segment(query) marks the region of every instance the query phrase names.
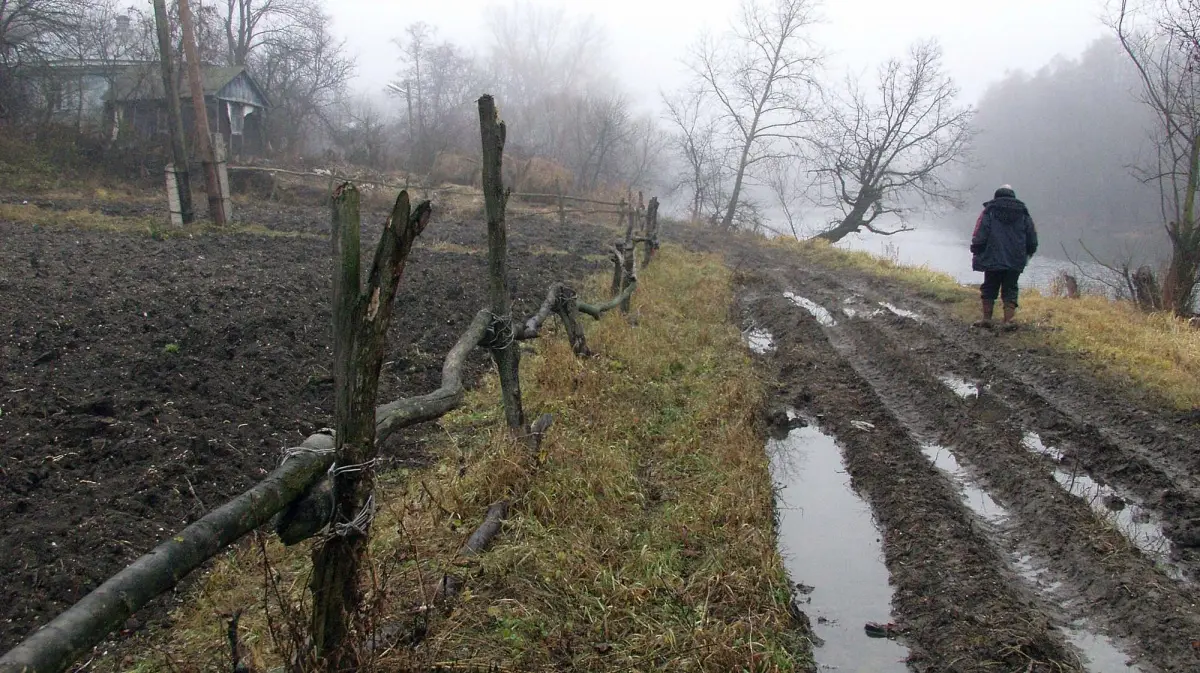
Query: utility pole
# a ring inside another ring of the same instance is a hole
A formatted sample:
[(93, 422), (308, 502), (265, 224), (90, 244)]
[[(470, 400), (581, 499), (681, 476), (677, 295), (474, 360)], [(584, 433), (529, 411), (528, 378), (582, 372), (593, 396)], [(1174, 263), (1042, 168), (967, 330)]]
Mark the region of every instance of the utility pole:
[(190, 224), (195, 218), (192, 204), (189, 173), (189, 164), (185, 144), (180, 99), (175, 72), (175, 61), (172, 54), (169, 23), (165, 0), (153, 0), (160, 54), (160, 61), (167, 106), (168, 125), (171, 138), (173, 162), (172, 166), (183, 224)]
[(227, 223), (221, 188), (211, 140), (198, 51), (196, 43), (194, 26), (188, 0), (178, 0), (178, 2), (184, 49), (194, 110), (198, 150), (204, 167), (210, 217), (216, 226), (223, 226)]

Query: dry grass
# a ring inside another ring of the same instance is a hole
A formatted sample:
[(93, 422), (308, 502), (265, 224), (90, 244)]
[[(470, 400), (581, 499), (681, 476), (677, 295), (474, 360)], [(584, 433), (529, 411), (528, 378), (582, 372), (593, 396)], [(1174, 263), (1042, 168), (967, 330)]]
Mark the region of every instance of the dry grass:
[[(601, 356), (583, 361), (572, 356), (563, 336), (555, 330), (534, 343), (521, 368), (528, 415), (552, 412), (556, 419), (537, 457), (504, 431), (494, 376), (470, 394), (464, 407), (443, 419), (445, 434), (431, 468), (387, 475), (371, 548), (375, 573), (371, 595), (386, 631), (404, 637), (428, 630), (419, 647), (398, 646), (379, 654), (379, 670), (423, 669), (438, 663), (517, 670), (625, 670), (792, 671), (810, 665), (807, 634), (787, 613), (791, 593), (775, 546), (771, 481), (755, 418), (763, 388), (727, 312), (732, 297), (731, 274), (716, 257), (691, 254), (669, 245), (643, 274), (634, 302), (638, 327), (616, 315), (587, 324), (589, 344)], [(280, 621), (277, 600), (265, 600), (263, 561), (256, 545), (247, 544), (221, 558), (174, 615), (176, 628), (148, 640), (141, 658), (145, 670), (198, 670), (227, 662), (223, 615), (241, 607), (252, 661), (262, 668), (280, 663), (282, 653), (268, 634), (263, 605)], [(453, 556), (491, 502), (512, 500), (511, 516), (493, 548), (470, 565), (456, 565)], [(287, 606), (304, 600), (307, 549), (286, 550), (273, 542), (264, 546)], [(451, 612), (420, 610), (445, 571), (466, 576), (466, 589)], [(590, 299), (601, 295), (607, 279), (595, 278), (582, 293)]]
[(780, 237), (769, 241), (769, 245), (794, 251), (804, 258), (830, 268), (851, 268), (901, 283), (913, 289), (918, 295), (938, 301), (948, 303), (963, 301), (973, 296), (972, 291), (962, 285), (952, 276), (926, 267), (915, 267), (902, 265), (892, 260), (861, 251), (842, 250), (822, 240), (799, 241)]
[(1126, 302), (1114, 302), (1102, 297), (1086, 296), (1076, 300), (1046, 297), (1033, 291), (1022, 294), (1020, 319), (1047, 329), (1044, 333), (1051, 344), (1067, 351), (1081, 354), (1102, 371), (1126, 380), (1132, 380), (1153, 391), (1179, 409), (1200, 408), (1200, 331), (1169, 313), (1145, 313)]
[(204, 234), (241, 235), (260, 236), (278, 238), (307, 238), (327, 240), (327, 235), (295, 231), (275, 230), (256, 224), (240, 224), (218, 229), (206, 222), (198, 222), (183, 228), (174, 227), (157, 216), (132, 217), (128, 216), (112, 216), (86, 209), (57, 210), (33, 205), (0, 204), (0, 220), (48, 228), (73, 228), (108, 232), (145, 235), (157, 239), (163, 239)]
[[(1168, 313), (1143, 313), (1127, 302), (1115, 302), (1099, 296), (1086, 296), (1077, 300), (1045, 296), (1033, 291), (1023, 291), (1019, 319), (1044, 328), (1024, 338), (1046, 341), (1059, 350), (1080, 356), (1102, 374), (1120, 381), (1132, 381), (1179, 409), (1200, 408), (1200, 331)], [(953, 312), (964, 322), (978, 319), (977, 290), (959, 284), (953, 277), (922, 267), (908, 267), (868, 253), (840, 250), (822, 242), (798, 242), (786, 239), (778, 239), (768, 244), (795, 251), (806, 259), (830, 268), (852, 268), (895, 281), (913, 289), (919, 295), (949, 303), (961, 303)]]

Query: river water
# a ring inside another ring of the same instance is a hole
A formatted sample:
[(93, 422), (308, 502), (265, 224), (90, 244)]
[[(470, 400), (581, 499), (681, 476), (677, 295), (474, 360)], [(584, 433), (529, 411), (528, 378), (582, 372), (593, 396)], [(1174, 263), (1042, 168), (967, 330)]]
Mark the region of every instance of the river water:
[[(949, 274), (962, 284), (977, 284), (982, 282), (982, 273), (972, 271), (969, 243), (974, 221), (964, 223), (961, 228), (948, 226), (944, 223), (920, 225), (915, 230), (891, 236), (852, 234), (836, 244), (839, 248), (862, 251), (892, 259), (903, 265), (923, 267)], [(1022, 286), (1046, 290), (1059, 271), (1064, 270), (1078, 277), (1078, 272), (1070, 262), (1039, 254), (1033, 257), (1021, 280)]]

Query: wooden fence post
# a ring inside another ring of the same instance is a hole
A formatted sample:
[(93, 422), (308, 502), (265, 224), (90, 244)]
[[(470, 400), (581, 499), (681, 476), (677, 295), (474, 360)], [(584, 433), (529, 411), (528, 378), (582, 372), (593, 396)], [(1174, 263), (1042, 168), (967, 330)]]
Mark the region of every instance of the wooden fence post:
[(512, 320), (510, 299), (507, 284), (507, 250), (505, 217), (507, 197), (502, 180), (502, 167), (506, 130), (505, 124), (500, 121), (493, 97), (485, 94), (478, 101), (482, 147), (482, 181), (488, 229), (489, 256), (488, 261), (490, 306), (493, 316), (489, 347), (498, 370), (506, 419), (510, 429), (520, 431), (525, 427), (519, 380), (519, 348)]
[(168, 128), (170, 136), (173, 162), (168, 165), (168, 189), (174, 189), (175, 200), (168, 198), (174, 212), (175, 201), (178, 201), (178, 210), (181, 224), (191, 224), (194, 220), (187, 154), (184, 140), (186, 133), (183, 127), (180, 99), (176, 77), (176, 60), (172, 53), (169, 20), (165, 0), (153, 0), (156, 28), (156, 33), (160, 55), (160, 64), (166, 102)]
[(657, 215), (659, 203), (657, 197), (652, 197), (647, 207), (645, 218), (645, 231), (643, 243), (644, 247), (643, 263), (643, 267), (648, 266), (659, 248), (658, 237), (658, 224)]
[(334, 508), (328, 539), (314, 547), (311, 589), (314, 601), (310, 635), (322, 668), (331, 672), (359, 669), (358, 650), (353, 640), (361, 599), (360, 577), (374, 510), (374, 471), (378, 380), (397, 288), (412, 244), (429, 221), (430, 207), (427, 201), (412, 210), (407, 192), (400, 193), (379, 243), (364, 292), (360, 285), (360, 194), (350, 183), (341, 184), (332, 197), (332, 239), (335, 264), (333, 295), (336, 456), (333, 469)]
[(193, 100), (195, 132), (197, 147), (204, 168), (209, 205), (209, 217), (218, 228), (227, 224), (217, 169), (213, 155), (204, 89), (200, 66), (200, 58), (196, 43), (195, 30), (188, 0), (178, 0), (178, 7), (182, 38), (187, 63), (189, 84)]
[(565, 211), (565, 203), (562, 185), (561, 186), (561, 181), (556, 179), (555, 183), (556, 187), (557, 199), (559, 222), (560, 226), (565, 226), (566, 222)]

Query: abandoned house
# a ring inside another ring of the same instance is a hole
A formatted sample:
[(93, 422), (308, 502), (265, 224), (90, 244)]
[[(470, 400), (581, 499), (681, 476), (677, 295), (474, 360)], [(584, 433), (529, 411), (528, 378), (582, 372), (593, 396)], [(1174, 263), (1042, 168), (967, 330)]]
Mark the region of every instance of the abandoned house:
[[(116, 143), (165, 140), (169, 129), (166, 104), (160, 66), (157, 62), (135, 61), (114, 61), (99, 63), (74, 61), (46, 64), (38, 73), (47, 117), (62, 123), (71, 123), (81, 130), (89, 128)], [(202, 73), (210, 130), (223, 136), (232, 156), (258, 156), (264, 152), (264, 120), (269, 103), (261, 87), (243, 66), (203, 66)], [(181, 76), (179, 86), (185, 133), (190, 137), (194, 134), (194, 113), (187, 79)]]
[[(243, 66), (203, 66), (202, 73), (210, 130), (223, 136), (232, 156), (257, 156), (264, 152), (264, 119), (269, 103), (262, 89)], [(166, 98), (158, 63), (128, 68), (117, 76), (105, 97), (105, 112), (107, 120), (118, 135), (130, 134), (135, 138), (153, 138), (168, 133)], [(191, 136), (194, 126), (194, 115), (190, 90), (185, 78), (179, 86), (184, 127)]]

